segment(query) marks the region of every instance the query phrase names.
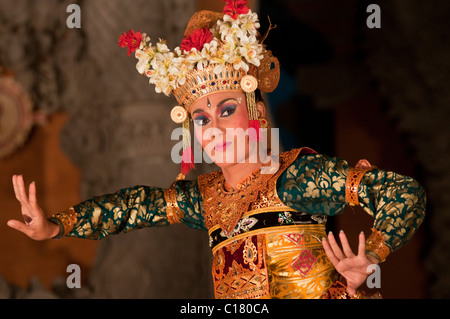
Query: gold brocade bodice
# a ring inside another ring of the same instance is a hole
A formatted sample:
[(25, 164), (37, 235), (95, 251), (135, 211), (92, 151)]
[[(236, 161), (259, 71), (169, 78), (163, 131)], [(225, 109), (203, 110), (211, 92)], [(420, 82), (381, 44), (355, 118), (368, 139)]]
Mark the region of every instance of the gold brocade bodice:
[(225, 187), (225, 180), (221, 171), (212, 172), (198, 177), (199, 188), (203, 198), (203, 208), (206, 227), (210, 230), (216, 227), (222, 228), (226, 233), (230, 233), (236, 226), (238, 221), (245, 212), (254, 211), (260, 212), (277, 210), (278, 211), (291, 210), (279, 198), (276, 189), (276, 182), (278, 178), (282, 173), (297, 157), (302, 149), (294, 149), (294, 150), (280, 154), (278, 165), (273, 165), (276, 171), (269, 174), (264, 174), (259, 170), (255, 171), (246, 179), (237, 185), (235, 191), (227, 191)]
[(213, 256), (213, 267), (212, 272), (216, 298), (319, 298), (335, 280), (335, 272), (322, 247), (321, 240), (325, 235), (325, 217), (318, 215), (311, 215), (297, 211), (284, 204), (277, 195), (276, 183), (279, 176), (297, 157), (301, 149), (280, 154), (278, 169), (271, 174), (254, 173), (236, 187), (234, 192), (226, 191), (222, 172), (216, 172), (200, 176), (198, 181), (203, 200), (205, 223), (208, 229)]

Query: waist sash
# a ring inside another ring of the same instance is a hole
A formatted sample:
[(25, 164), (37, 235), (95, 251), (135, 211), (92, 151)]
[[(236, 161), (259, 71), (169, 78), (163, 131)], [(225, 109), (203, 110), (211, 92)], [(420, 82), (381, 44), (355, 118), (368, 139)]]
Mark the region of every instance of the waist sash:
[(283, 212), (267, 212), (244, 215), (244, 217), (240, 219), (235, 228), (228, 234), (219, 227), (213, 228), (209, 233), (209, 244), (213, 252), (217, 247), (217, 246), (228, 239), (232, 238), (237, 235), (252, 231), (270, 227), (295, 225), (304, 224), (322, 224), (326, 222), (326, 216), (322, 215), (313, 215), (296, 211), (285, 211)]

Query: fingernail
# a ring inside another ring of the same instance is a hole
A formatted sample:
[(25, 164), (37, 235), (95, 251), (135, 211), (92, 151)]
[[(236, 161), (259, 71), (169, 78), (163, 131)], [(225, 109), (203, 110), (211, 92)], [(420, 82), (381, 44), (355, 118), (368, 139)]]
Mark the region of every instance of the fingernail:
[(344, 233), (344, 231), (342, 230), (340, 230), (340, 233)]
[(333, 234), (332, 231), (329, 231), (328, 235), (332, 235)]

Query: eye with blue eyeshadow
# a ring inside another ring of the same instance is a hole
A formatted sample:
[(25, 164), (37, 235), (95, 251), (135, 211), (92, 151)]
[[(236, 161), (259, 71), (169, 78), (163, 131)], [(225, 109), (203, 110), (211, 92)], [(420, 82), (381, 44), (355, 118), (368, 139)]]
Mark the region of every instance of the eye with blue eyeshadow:
[[(217, 104), (218, 112), (219, 116), (223, 118), (231, 116), (236, 110), (238, 106), (238, 102), (236, 99), (230, 98), (226, 99), (221, 102)], [(209, 116), (204, 114), (206, 113), (202, 110), (200, 109), (193, 112), (193, 121), (196, 126), (204, 126), (208, 124), (211, 120)], [(210, 105), (209, 104), (206, 106), (210, 107)], [(208, 103), (211, 103), (209, 101), (208, 99)]]
[(194, 124), (198, 126), (202, 126), (207, 125), (210, 121), (210, 119), (208, 117), (200, 115), (200, 116), (195, 117), (193, 120)]
[(237, 105), (232, 103), (226, 103), (220, 110), (220, 116), (223, 117), (227, 117), (233, 114), (235, 111), (237, 107)]

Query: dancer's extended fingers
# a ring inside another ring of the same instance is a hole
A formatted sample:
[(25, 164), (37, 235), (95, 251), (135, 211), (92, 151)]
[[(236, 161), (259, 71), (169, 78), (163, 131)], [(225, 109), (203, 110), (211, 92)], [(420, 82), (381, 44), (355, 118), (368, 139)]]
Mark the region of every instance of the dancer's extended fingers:
[(335, 256), (340, 260), (344, 259), (345, 257), (337, 243), (334, 236), (332, 232), (330, 231), (328, 235), (328, 241)]
[(21, 232), (27, 235), (28, 237), (28, 226), (23, 223), (17, 220), (9, 220), (7, 223), (8, 226)]
[(365, 256), (365, 235), (363, 231), (361, 231), (361, 233), (359, 235), (358, 255), (359, 256)]
[(18, 194), (21, 202), (29, 203), (28, 202), (28, 198), (26, 193), (25, 188), (23, 177), (24, 176), (20, 175), (17, 178), (17, 182)]
[(36, 190), (35, 182), (32, 182), (29, 186), (29, 203), (32, 208), (36, 209), (37, 207)]
[(343, 251), (346, 257), (353, 257), (354, 255), (354, 254), (351, 249), (348, 242), (347, 238), (344, 232), (344, 231), (341, 230), (339, 234), (339, 236), (342, 246)]
[(329, 259), (335, 267), (339, 262), (339, 259), (336, 257), (331, 248), (326, 238), (323, 238), (322, 240), (322, 244), (324, 248), (325, 252)]
[(18, 181), (17, 183), (18, 177), (18, 175), (13, 175), (12, 180), (14, 192), (17, 200), (20, 201), (21, 201), (19, 190)]

